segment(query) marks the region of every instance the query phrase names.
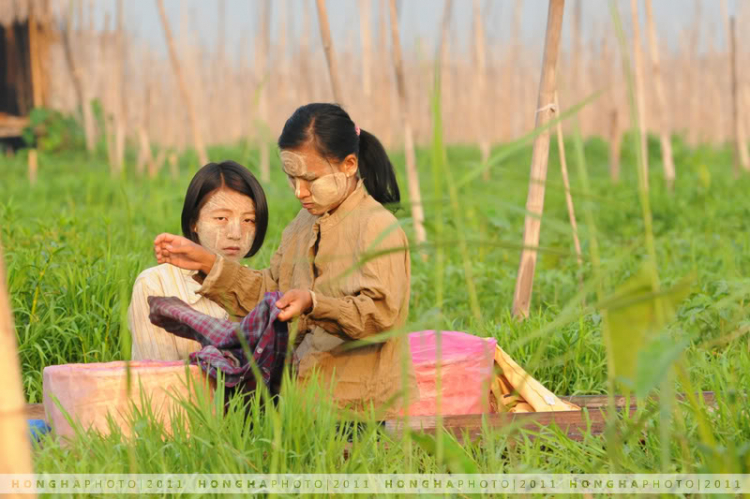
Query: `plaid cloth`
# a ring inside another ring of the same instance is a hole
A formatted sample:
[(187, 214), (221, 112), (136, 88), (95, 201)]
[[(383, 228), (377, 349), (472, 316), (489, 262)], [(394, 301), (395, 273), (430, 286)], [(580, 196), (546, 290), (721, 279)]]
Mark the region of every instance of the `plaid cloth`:
[[(191, 339), (199, 342), (203, 348), (190, 354), (190, 362), (201, 367), (203, 371), (216, 379), (218, 369), (224, 373), (225, 386), (232, 387), (242, 383), (244, 388), (251, 390), (256, 387), (256, 380), (251, 367), (251, 361), (257, 365), (267, 387), (278, 381), (282, 370), (288, 341), (288, 331), (287, 324), (276, 319), (281, 310), (274, 305), (283, 295), (279, 292), (268, 292), (252, 311), (238, 323), (216, 318), (200, 313), (176, 297), (148, 297), (150, 312), (149, 318), (152, 323), (179, 337)], [(238, 334), (244, 338), (244, 342), (253, 357), (248, 359)]]

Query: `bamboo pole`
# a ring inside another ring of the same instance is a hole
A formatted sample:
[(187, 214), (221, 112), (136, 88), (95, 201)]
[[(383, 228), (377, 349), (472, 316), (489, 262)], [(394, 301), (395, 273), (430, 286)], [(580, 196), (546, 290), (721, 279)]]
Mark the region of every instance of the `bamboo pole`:
[(123, 0), (117, 0), (116, 54), (114, 63), (115, 69), (113, 77), (110, 81), (114, 85), (115, 111), (114, 115), (115, 121), (115, 168), (117, 172), (121, 172), (124, 166), (126, 127), (126, 114), (127, 112), (125, 100), (124, 84), (125, 48)]
[(298, 59), (301, 82), (310, 82), (307, 84), (301, 84), (299, 94), (304, 102), (314, 101), (312, 89), (312, 72), (310, 68), (311, 58), (311, 52), (310, 48), (311, 40), (311, 19), (309, 2), (303, 2), (302, 17), (302, 28), (300, 38)]
[(453, 9), (453, 4), (452, 0), (445, 0), (441, 25), (441, 30), (439, 52), (439, 72), (441, 84), (441, 113), (444, 115), (449, 114), (453, 105), (452, 94), (453, 96), (453, 85), (451, 71), (450, 51), (449, 47), (450, 43), (450, 28)]
[(389, 0), (390, 18), (394, 68), (396, 77), (399, 101), (400, 113), (404, 128), (404, 142), (406, 161), (407, 178), (412, 216), (415, 228), (416, 242), (422, 245), (426, 240), (426, 234), (424, 226), (424, 213), (421, 198), (414, 146), (413, 135), (408, 110), (408, 99), (401, 50), (397, 12), (395, 0)]
[(662, 158), (665, 177), (668, 189), (672, 191), (674, 187), (675, 177), (676, 176), (671, 143), (670, 132), (668, 128), (668, 116), (670, 110), (666, 102), (666, 96), (662, 78), (657, 36), (653, 17), (651, 0), (645, 0), (645, 4), (647, 20), (649, 47), (656, 97), (657, 108), (655, 113), (659, 118), (659, 127)]
[[(29, 430), (26, 414), (26, 403), (22, 388), (22, 380), (20, 363), (17, 354), (16, 337), (9, 295), (6, 285), (2, 242), (0, 240), (0, 372), (2, 372), (3, 388), (0, 392), (0, 445), (0, 475), (25, 474), (33, 473)], [(10, 497), (23, 497), (19, 494)]]
[(264, 0), (262, 4), (262, 11), (260, 20), (261, 28), (258, 61), (259, 66), (258, 71), (258, 76), (260, 83), (263, 87), (260, 92), (259, 113), (261, 122), (260, 132), (257, 138), (260, 155), (260, 163), (261, 179), (263, 183), (270, 183), (270, 158), (268, 130), (269, 124), (270, 67), (269, 63), (270, 41), (271, 5), (271, 0)]
[(361, 59), (362, 65), (362, 86), (364, 97), (364, 101), (369, 104), (372, 96), (372, 58), (371, 15), (372, 7), (371, 0), (359, 0), (360, 33), (362, 48), (362, 55)]
[[(583, 290), (583, 278), (582, 269), (583, 265), (582, 252), (579, 238), (574, 206), (570, 189), (563, 135), (562, 123), (558, 122), (556, 126), (558, 151), (559, 152), (561, 172), (565, 191), (566, 204), (569, 216), (579, 271), (579, 287)], [(555, 91), (555, 110), (559, 111), (559, 101), (557, 91)]]
[[(518, 318), (528, 318), (531, 299), (543, 209), (550, 140), (550, 130), (545, 130), (535, 138), (532, 155), (530, 178), (526, 209), (524, 233), (524, 248), (521, 254), (513, 301), (513, 315)], [(556, 79), (556, 68), (561, 36), (563, 15), (565, 0), (549, 0), (549, 6), (543, 58), (536, 114), (536, 128), (541, 127), (551, 120), (554, 108)]]
[[(506, 86), (511, 89), (510, 92), (503, 92), (504, 99), (508, 107), (523, 94), (523, 77), (521, 73), (521, 54), (522, 50), (521, 35), (522, 9), (522, 0), (515, 0), (513, 10), (513, 21), (511, 35), (509, 63), (504, 72), (510, 80)], [(523, 125), (524, 119), (521, 112), (513, 112), (510, 117), (510, 121), (509, 139), (515, 139), (523, 133)]]
[(345, 103), (339, 76), (339, 71), (330, 31), (325, 0), (316, 0), (320, 32), (329, 72), (330, 81), (334, 100), (343, 107)]
[(692, 125), (688, 129), (688, 142), (693, 146), (697, 145), (699, 133), (701, 98), (702, 89), (700, 88), (701, 82), (702, 72), (699, 66), (699, 53), (701, 34), (701, 22), (702, 16), (700, 0), (694, 0), (694, 11), (692, 25), (690, 30), (688, 54), (690, 58), (690, 62), (688, 74), (689, 88), (689, 120)]
[(379, 83), (377, 87), (378, 93), (376, 100), (378, 103), (375, 113), (379, 124), (378, 128), (382, 130), (381, 140), (386, 148), (392, 147), (393, 141), (394, 116), (398, 114), (398, 110), (395, 106), (396, 101), (393, 97), (393, 90), (390, 77), (392, 68), (391, 62), (388, 56), (388, 42), (389, 38), (388, 19), (389, 4), (387, 0), (383, 0), (379, 2), (380, 6), (378, 20), (378, 46), (380, 47), (378, 61), (379, 67), (377, 72)]
[(182, 95), (183, 100), (187, 109), (192, 131), (195, 146), (201, 165), (208, 164), (208, 158), (201, 133), (191, 93), (183, 74), (180, 65), (171, 31), (162, 0), (156, 0), (160, 15), (162, 25), (168, 45), (170, 61)]
[(42, 75), (41, 65), (39, 59), (39, 31), (37, 23), (36, 15), (32, 6), (32, 10), (28, 18), (29, 41), (30, 65), (32, 85), (32, 100), (34, 108), (43, 106)]
[(640, 142), (640, 152), (642, 159), (642, 164), (644, 180), (644, 185), (647, 193), (649, 189), (649, 180), (648, 176), (649, 168), (648, 164), (647, 131), (645, 105), (645, 92), (643, 76), (643, 64), (642, 49), (640, 35), (640, 24), (638, 14), (637, 0), (631, 0), (632, 30), (633, 28), (633, 47), (635, 82), (635, 89), (637, 109), (638, 127)]
[(28, 175), (30, 184), (33, 185), (36, 183), (38, 171), (38, 157), (36, 149), (33, 148), (29, 150), (28, 157)]
[[(104, 95), (103, 104), (105, 131), (104, 129), (107, 157), (110, 168), (110, 173), (114, 176), (116, 173), (116, 160), (115, 143), (113, 131), (115, 129), (114, 118), (112, 111), (113, 106), (112, 102), (113, 98), (112, 86), (105, 84), (105, 88), (102, 89)], [(111, 35), (110, 28), (110, 16), (109, 12), (105, 12), (104, 25), (104, 30), (100, 37), (100, 44), (101, 64), (105, 67), (104, 71), (107, 75), (112, 74), (112, 70), (113, 58), (109, 48)]]
[(741, 122), (739, 115), (738, 82), (736, 63), (736, 45), (735, 18), (732, 16), (730, 20), (730, 44), (732, 95), (733, 121), (735, 137), (735, 146), (734, 173), (735, 177), (739, 177), (740, 173), (740, 165), (745, 171), (750, 171), (750, 163), (748, 160), (748, 155), (745, 142), (743, 136)]
[[(93, 153), (95, 146), (95, 125), (91, 108), (88, 82), (84, 75), (83, 69), (80, 62), (74, 54), (73, 39), (73, 5), (71, 5), (67, 12), (65, 25), (62, 31), (63, 41), (63, 49), (68, 69), (71, 74), (71, 79), (73, 83), (77, 99), (82, 112), (87, 153)], [(81, 3), (77, 3), (79, 11), (79, 16), (82, 16)], [(84, 30), (83, 25), (79, 29)]]
[[(486, 91), (487, 84), (486, 79), (486, 37), (484, 31), (484, 25), (480, 5), (480, 0), (473, 0), (474, 26), (475, 74), (475, 97), (476, 101), (475, 108), (478, 131), (479, 146), (481, 155), (481, 161), (484, 165), (488, 161), (490, 154), (490, 143), (488, 135), (487, 108), (491, 103), (487, 98)], [(488, 180), (490, 176), (489, 168), (484, 171), (484, 179)]]

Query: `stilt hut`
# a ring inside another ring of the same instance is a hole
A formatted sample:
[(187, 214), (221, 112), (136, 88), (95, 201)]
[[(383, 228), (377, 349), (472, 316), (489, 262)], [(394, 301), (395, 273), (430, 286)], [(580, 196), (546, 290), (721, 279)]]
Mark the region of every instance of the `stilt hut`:
[(50, 46), (59, 39), (52, 4), (57, 4), (58, 0), (2, 0), (0, 14), (0, 137), (18, 137), (27, 122), (28, 113), (35, 107), (44, 106), (49, 100), (49, 62)]

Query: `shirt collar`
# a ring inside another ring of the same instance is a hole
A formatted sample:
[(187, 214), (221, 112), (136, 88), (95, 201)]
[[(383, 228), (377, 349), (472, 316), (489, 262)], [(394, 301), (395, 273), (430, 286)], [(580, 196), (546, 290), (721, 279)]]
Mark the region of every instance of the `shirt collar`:
[(367, 194), (364, 187), (363, 181), (360, 178), (355, 189), (341, 204), (333, 213), (326, 213), (318, 218), (316, 222), (318, 224), (322, 227), (328, 228), (336, 225), (342, 220), (351, 214), (352, 211), (366, 198)]
[(201, 288), (201, 284), (192, 277), (198, 273), (197, 271), (182, 269), (178, 269), (182, 275), (188, 292), (189, 292), (186, 301), (190, 305), (194, 305), (204, 298), (196, 292)]

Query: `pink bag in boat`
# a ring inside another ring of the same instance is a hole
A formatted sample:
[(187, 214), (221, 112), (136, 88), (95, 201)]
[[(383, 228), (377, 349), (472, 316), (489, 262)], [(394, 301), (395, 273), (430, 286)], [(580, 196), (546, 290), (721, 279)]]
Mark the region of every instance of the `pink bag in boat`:
[[(198, 385), (206, 387), (206, 381), (199, 366), (187, 365), (182, 361), (130, 361), (131, 386), (130, 397), (127, 390), (126, 361), (104, 363), (72, 364), (49, 366), (43, 369), (43, 390), (44, 406), (48, 422), (60, 437), (74, 437), (74, 431), (60, 408), (64, 409), (72, 418), (80, 423), (84, 430), (91, 428), (105, 434), (109, 433), (108, 414), (116, 421), (125, 435), (131, 435), (131, 429), (128, 423), (132, 408), (131, 401), (142, 411), (142, 395), (150, 401), (150, 407), (155, 417), (163, 423), (167, 432), (171, 432), (172, 416), (184, 410), (178, 401), (194, 397)], [(56, 404), (55, 399), (59, 401), (60, 407)]]
[[(493, 369), (496, 340), (492, 338), (481, 338), (467, 333), (451, 331), (441, 331), (441, 340), (441, 415), (479, 414), (490, 411), (489, 395)], [(438, 415), (437, 404), (437, 336), (435, 331), (412, 332), (408, 335), (411, 354), (419, 392), (419, 399), (410, 405), (408, 412), (410, 416)]]

